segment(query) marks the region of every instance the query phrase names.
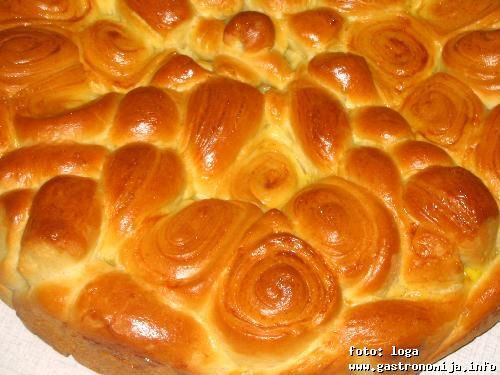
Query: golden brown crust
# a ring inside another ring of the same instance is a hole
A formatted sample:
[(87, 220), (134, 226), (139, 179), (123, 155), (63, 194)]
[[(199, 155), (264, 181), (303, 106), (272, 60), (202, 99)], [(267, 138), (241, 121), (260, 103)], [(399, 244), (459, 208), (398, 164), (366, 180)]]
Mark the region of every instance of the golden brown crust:
[(452, 152), (457, 153), (460, 159), (467, 152), (467, 148), (472, 144), (471, 140), (476, 134), (482, 119), (484, 109), (482, 103), (472, 90), (460, 81), (452, 76), (444, 73), (437, 73), (416, 86), (405, 99), (401, 110), (416, 131), (432, 142)]
[(281, 145), (272, 143), (267, 145), (260, 145), (260, 150), (256, 152), (246, 161), (232, 178), (230, 189), (231, 196), (240, 200), (253, 202), (260, 205), (271, 208), (276, 208), (281, 206), (293, 195), (296, 190), (298, 182), (298, 178), (296, 168), (291, 159), (279, 151)]
[(303, 85), (299, 82), (291, 91), (291, 122), (297, 137), (299, 141), (309, 157), (320, 167), (327, 169), (333, 169), (338, 161), (343, 151), (348, 147), (351, 140), (351, 132), (346, 114), (340, 102), (333, 98), (327, 91), (315, 86)]
[(500, 263), (498, 258), (485, 270), (482, 278), (475, 286), (466, 300), (464, 306), (457, 323), (451, 333), (435, 352), (431, 358), (437, 359), (457, 349), (470, 339), (481, 334), (498, 322), (500, 311), (498, 302), (500, 298), (500, 287), (499, 283), (500, 267)]
[(198, 86), (190, 96), (187, 107), (187, 117), (186, 121), (189, 132), (187, 149), (194, 162), (197, 169), (202, 176), (210, 177), (218, 175), (235, 159), (240, 149), (245, 143), (257, 130), (262, 118), (263, 110), (263, 98), (261, 93), (253, 87), (236, 81), (223, 78), (214, 78)]
[(274, 45), (275, 31), (274, 26), (271, 19), (266, 15), (261, 13), (248, 11), (239, 13), (228, 22), (224, 29), (224, 42), (229, 45), (233, 45), (237, 43), (241, 44), (244, 51), (249, 52), (256, 52), (266, 48), (270, 48)]
[(500, 48), (500, 29), (487, 29), (471, 31), (459, 34), (447, 42), (443, 50), (443, 61), (448, 71), (456, 76), (461, 78), (475, 90), (482, 98), (495, 100), (496, 95), (500, 89), (500, 75), (497, 70), (494, 62), (498, 57), (498, 51)]
[(442, 149), (430, 143), (421, 141), (413, 141), (409, 141), (401, 142), (394, 147), (393, 152), (394, 157), (403, 173), (407, 173), (426, 168), (435, 165), (450, 166), (454, 165), (452, 158)]
[(258, 5), (264, 9), (268, 12), (273, 13), (278, 15), (284, 13), (289, 13), (296, 12), (302, 10), (308, 6), (310, 0), (257, 0)]
[(9, 105), (4, 102), (0, 102), (0, 153), (3, 154), (7, 150), (12, 147), (14, 141), (13, 136), (13, 130), (11, 124), (11, 109)]
[(375, 78), (381, 90), (389, 103), (399, 104), (403, 93), (417, 82), (427, 76), (434, 63), (433, 45), (428, 31), (413, 18), (405, 16), (401, 16), (368, 22), (362, 22), (352, 25), (349, 30), (349, 48), (358, 54), (363, 55), (375, 73)]
[(261, 79), (255, 70), (246, 63), (237, 58), (232, 57), (224, 55), (220, 55), (215, 57), (213, 61), (213, 66), (214, 70), (218, 75), (227, 77), (234, 80), (243, 82), (248, 84), (252, 86), (256, 86), (261, 83)]
[(325, 2), (344, 12), (357, 15), (366, 15), (372, 12), (381, 11), (386, 11), (392, 7), (401, 9), (405, 0), (326, 0)]
[(483, 177), (485, 182), (495, 195), (498, 201), (500, 198), (500, 191), (499, 187), (500, 183), (500, 105), (497, 105), (490, 113), (485, 123), (480, 140), (475, 152), (475, 160), (478, 171)]
[(101, 216), (99, 204), (95, 198), (97, 186), (94, 181), (79, 177), (67, 176), (61, 176), (53, 179), (42, 186), (34, 198), (30, 213), (30, 218), (26, 226), (21, 245), (23, 254), (27, 253), (34, 243), (49, 243), (59, 251), (67, 253), (75, 259), (80, 259), (87, 254), (92, 245), (96, 242)]
[(0, 158), (0, 186), (4, 189), (12, 189), (36, 186), (50, 178), (58, 175), (65, 174), (89, 176), (97, 176), (100, 171), (107, 152), (105, 148), (101, 146), (70, 143), (61, 143), (57, 144), (39, 144), (32, 146), (19, 148), (8, 153)]
[(367, 147), (358, 147), (350, 150), (345, 157), (343, 172), (344, 176), (369, 190), (385, 203), (385, 205), (395, 212), (399, 210), (401, 199), (402, 186), (400, 174), (393, 160), (385, 153), (377, 148)]
[(188, 56), (180, 54), (174, 54), (169, 57), (155, 74), (152, 80), (152, 84), (171, 89), (178, 89), (189, 88), (198, 83), (206, 79), (209, 75), (208, 71), (196, 63), (193, 59)]
[(187, 21), (192, 15), (191, 7), (188, 0), (163, 0), (159, 1), (149, 0), (144, 1), (132, 0), (119, 0), (124, 2), (125, 4), (148, 24), (152, 28), (156, 31), (162, 33), (167, 33), (181, 24)]
[(212, 59), (217, 56), (223, 45), (223, 37), (225, 25), (224, 21), (222, 20), (210, 18), (202, 18), (195, 21), (193, 25), (192, 40), (192, 48), (200, 57), (207, 59)]
[(500, 8), (499, 4), (494, 0), (461, 0), (453, 2), (445, 2), (437, 0), (422, 2), (418, 10), (417, 14), (428, 22), (440, 33), (447, 33), (475, 22), (490, 15), (498, 17), (498, 12)]
[(101, 209), (101, 203), (97, 194), (97, 184), (93, 179), (75, 176), (59, 176), (53, 178), (43, 185), (34, 197), (22, 239), (19, 260), (19, 272), (29, 281), (52, 276), (54, 272), (54, 264), (58, 264), (62, 268), (68, 264), (80, 262), (95, 247), (99, 234), (102, 214)]
[[(337, 177), (332, 177), (325, 180), (322, 184), (314, 185), (299, 193), (290, 203), (291, 216), (296, 220), (297, 229), (312, 245), (316, 246), (327, 259), (345, 288), (353, 288), (357, 293), (364, 294), (377, 291), (383, 286), (389, 275), (393, 258), (399, 249), (399, 238), (396, 226), (388, 210), (372, 195), (366, 190), (359, 186)], [(361, 233), (358, 228), (364, 228)]]
[(107, 208), (107, 213), (111, 225), (110, 232), (121, 235), (132, 234), (136, 231), (139, 220), (148, 214), (154, 213), (157, 209), (174, 200), (181, 192), (184, 186), (184, 172), (182, 164), (178, 157), (174, 152), (167, 150), (161, 150), (147, 143), (132, 143), (118, 149), (107, 159), (103, 169), (103, 191)]
[(410, 214), (419, 221), (432, 225), (439, 223), (439, 229), (454, 242), (464, 259), (473, 264), (481, 264), (495, 254), (495, 243), (498, 224), (498, 206), (491, 194), (481, 180), (468, 171), (460, 167), (449, 167), (433, 166), (415, 174), (407, 182), (403, 195), (406, 208)]
[(167, 375), (179, 374), (171, 366), (159, 364), (130, 352), (123, 347), (116, 345), (107, 346), (96, 342), (84, 336), (76, 329), (58, 319), (51, 316), (38, 305), (29, 300), (18, 298), (15, 305), (18, 314), (27, 328), (41, 337), (65, 357), (71, 355), (81, 363), (99, 373), (114, 375), (124, 374)]
[(62, 33), (48, 29), (28, 26), (21, 26), (0, 31), (0, 63), (2, 67), (0, 74), (0, 91), (3, 97), (13, 95), (19, 95), (25, 92), (27, 96), (33, 91), (40, 90), (42, 86), (49, 85), (55, 88), (59, 88), (75, 81), (79, 82), (84, 73), (79, 58), (79, 52), (76, 45)]
[(418, 225), (412, 234), (410, 248), (403, 261), (403, 272), (406, 283), (423, 284), (430, 285), (434, 284), (441, 286), (446, 283), (459, 283), (463, 282), (464, 276), (464, 267), (460, 258), (460, 254), (456, 251), (453, 242), (437, 230), (428, 225)]
[(9, 305), (12, 304), (12, 295), (14, 290), (24, 286), (24, 281), (19, 273), (18, 269), (19, 253), (18, 248), (23, 234), (23, 230), (29, 217), (29, 211), (32, 201), (34, 193), (30, 190), (26, 189), (19, 189), (0, 195), (0, 213), (2, 220), (1, 245), (2, 249), (0, 252), (0, 282), (3, 288), (0, 294), (0, 298)]
[(70, 325), (78, 328), (83, 334), (100, 342), (123, 345), (132, 348), (139, 354), (145, 355), (154, 360), (161, 361), (166, 359), (176, 368), (181, 370), (187, 367), (187, 362), (199, 356), (206, 360), (207, 340), (206, 335), (196, 321), (183, 313), (177, 312), (161, 302), (155, 294), (143, 289), (126, 274), (115, 272), (101, 275), (86, 285), (79, 295), (70, 314)]
[(112, 119), (115, 111), (119, 96), (115, 92), (104, 96), (80, 108), (72, 109), (63, 113), (41, 117), (19, 114), (14, 119), (14, 129), (19, 143), (25, 144), (66, 141), (82, 141), (91, 140), (102, 134)]
[(361, 56), (349, 53), (325, 53), (316, 55), (309, 63), (308, 68), (311, 75), (317, 79), (319, 83), (323, 84), (334, 90), (340, 94), (346, 95), (352, 103), (363, 104), (369, 103), (374, 104), (379, 100), (377, 91), (374, 85), (371, 72), (364, 58)]
[(317, 8), (293, 14), (294, 15), (289, 16), (289, 27), (299, 41), (306, 46), (321, 49), (325, 48), (333, 42), (338, 35), (343, 23), (342, 17), (334, 10), (330, 8)]
[(88, 0), (78, 0), (74, 1), (64, 0), (40, 0), (35, 2), (27, 0), (17, 0), (15, 1), (2, 3), (0, 6), (0, 21), (6, 21), (19, 20), (26, 21), (39, 20), (62, 21), (77, 21), (86, 15), (91, 10), (91, 2)]
[(151, 54), (138, 37), (130, 33), (124, 25), (110, 21), (99, 21), (89, 26), (82, 34), (82, 43), (86, 62), (103, 77), (109, 80), (110, 83), (118, 86), (129, 87), (137, 83), (142, 77), (142, 72), (151, 58)]
[[(340, 375), (349, 373), (348, 363), (429, 363), (460, 347), (499, 321), (499, 276), (500, 130), (498, 38), (500, 7), (494, 0), (421, 1), (389, 0), (35, 0), (0, 1), (0, 299), (14, 307), (26, 326), (64, 354), (103, 374), (138, 375), (180, 374), (201, 375)], [(392, 346), (420, 349), (419, 358), (349, 357), (350, 346), (382, 348), (389, 353)]]
[(374, 142), (378, 144), (392, 144), (403, 141), (407, 139), (413, 139), (412, 131), (408, 123), (402, 115), (393, 109), (386, 107), (362, 107), (354, 112), (352, 122), (353, 132), (356, 137)]
[(194, 4), (198, 11), (199, 11), (204, 15), (208, 15), (220, 18), (220, 17), (229, 16), (236, 13), (242, 8), (243, 4), (243, 0), (192, 0), (191, 2)]
[(168, 93), (154, 87), (140, 87), (133, 90), (129, 91), (121, 101), (117, 111), (113, 126), (110, 131), (110, 139), (116, 144), (123, 144), (143, 141), (152, 143), (161, 142), (169, 142), (175, 139), (179, 125), (180, 115), (175, 103)]
[(429, 341), (437, 332), (446, 328), (445, 324), (451, 317), (435, 308), (431, 301), (384, 300), (360, 305), (354, 307), (346, 312), (344, 327), (341, 333), (341, 341), (345, 346), (352, 345), (359, 347), (366, 346), (372, 348), (382, 347), (386, 358), (392, 346), (405, 348), (418, 348), (422, 353), (422, 357), (426, 356), (433, 343)]
[(121, 255), (124, 263), (132, 274), (136, 274), (154, 283), (166, 286), (185, 296), (191, 302), (199, 304), (223, 267), (232, 256), (242, 230), (255, 220), (260, 212), (255, 206), (238, 202), (209, 199), (195, 202), (172, 215), (157, 218), (154, 223), (148, 223), (143, 232), (123, 248)]
[(223, 334), (239, 353), (258, 353), (261, 357), (287, 355), (297, 350), (298, 341), (302, 343), (312, 338), (308, 333), (332, 318), (338, 307), (340, 297), (337, 283), (333, 274), (320, 254), (304, 241), (288, 232), (288, 220), (277, 211), (270, 211), (248, 230), (226, 276), (222, 282), (216, 296), (215, 319)]

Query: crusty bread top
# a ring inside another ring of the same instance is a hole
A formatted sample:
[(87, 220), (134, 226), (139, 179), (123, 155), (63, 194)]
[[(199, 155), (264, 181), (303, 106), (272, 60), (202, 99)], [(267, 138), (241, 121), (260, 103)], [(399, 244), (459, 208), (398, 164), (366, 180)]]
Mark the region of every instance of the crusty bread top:
[[(91, 367), (108, 373), (277, 374), (343, 374), (352, 361), (391, 363), (390, 346), (420, 349), (420, 357), (404, 361), (431, 362), (456, 349), (498, 321), (500, 312), (499, 204), (500, 200), (500, 10), (499, 1), (309, 0), (15, 0), (0, 3), (0, 297), (17, 310), (32, 330), (60, 350), (66, 334), (76, 348), (65, 348)], [(350, 358), (349, 346), (384, 348), (385, 357)], [(91, 355), (106, 349), (113, 359)]]

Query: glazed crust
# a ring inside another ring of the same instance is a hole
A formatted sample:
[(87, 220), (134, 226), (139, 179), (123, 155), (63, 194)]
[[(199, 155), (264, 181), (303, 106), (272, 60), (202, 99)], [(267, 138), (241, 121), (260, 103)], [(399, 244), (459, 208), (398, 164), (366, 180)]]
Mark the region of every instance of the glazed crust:
[(362, 358), (372, 364), (391, 363), (390, 346), (419, 349), (418, 363), (432, 363), (462, 346), (500, 321), (499, 205), (500, 201), (500, 78), (498, 5), (497, 1), (416, 2), (396, 0), (186, 0), (180, 1), (18, 0), (0, 3), (0, 298), (12, 307), (26, 326), (61, 353), (102, 374), (263, 374), (348, 374), (349, 347), (383, 348), (385, 356)]

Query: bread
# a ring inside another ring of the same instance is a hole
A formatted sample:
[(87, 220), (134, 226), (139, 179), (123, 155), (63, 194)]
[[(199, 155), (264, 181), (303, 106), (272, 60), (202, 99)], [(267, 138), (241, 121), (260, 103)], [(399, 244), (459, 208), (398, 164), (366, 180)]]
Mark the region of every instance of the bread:
[[(0, 2), (0, 295), (29, 329), (60, 352), (103, 374), (347, 374), (349, 363), (431, 363), (462, 346), (498, 322), (500, 314), (499, 198), (500, 194), (500, 4), (496, 0), (425, 1), (381, 0), (115, 0), (19, 0)], [(384, 356), (350, 356), (350, 347), (382, 349)], [(412, 358), (390, 356), (392, 346), (420, 351)]]

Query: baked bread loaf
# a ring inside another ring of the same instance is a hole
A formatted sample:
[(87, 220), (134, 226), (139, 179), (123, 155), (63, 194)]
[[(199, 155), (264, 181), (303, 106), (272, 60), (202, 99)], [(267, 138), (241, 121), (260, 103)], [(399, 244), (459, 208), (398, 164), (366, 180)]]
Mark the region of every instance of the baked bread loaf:
[[(13, 0), (0, 2), (0, 297), (14, 309), (27, 327), (60, 352), (103, 374), (345, 374), (349, 363), (430, 363), (457, 349), (499, 321), (500, 309), (499, 201), (500, 197), (500, 4), (497, 0), (417, 1), (389, 0)], [(350, 347), (382, 349), (384, 356), (350, 356)], [(420, 350), (418, 358), (390, 356), (392, 347)]]

